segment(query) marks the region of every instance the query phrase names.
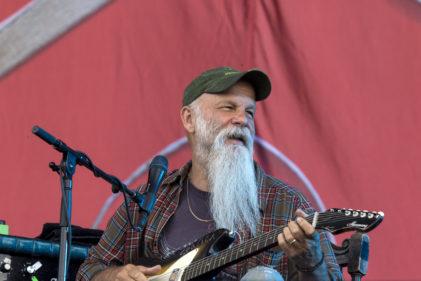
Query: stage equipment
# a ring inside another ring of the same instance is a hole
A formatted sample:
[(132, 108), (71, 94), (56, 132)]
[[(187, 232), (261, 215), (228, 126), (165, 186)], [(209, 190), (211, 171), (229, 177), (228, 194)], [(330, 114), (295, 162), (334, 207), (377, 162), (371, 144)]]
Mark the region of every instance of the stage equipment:
[[(58, 151), (62, 153), (62, 160), (59, 166), (52, 162), (49, 165), (52, 170), (60, 175), (62, 195), (60, 218), (61, 235), (60, 240), (59, 270), (58, 281), (67, 281), (67, 276), (71, 243), (71, 221), (73, 176), (76, 169), (76, 165), (80, 165), (85, 167), (92, 171), (95, 176), (103, 179), (112, 184), (112, 192), (122, 192), (125, 199), (127, 214), (131, 227), (137, 231), (141, 231), (151, 210), (152, 210), (156, 200), (155, 194), (167, 172), (168, 162), (166, 158), (162, 156), (155, 157), (151, 162), (148, 183), (145, 194), (141, 194), (137, 191), (132, 191), (116, 177), (106, 173), (94, 165), (90, 158), (83, 152), (74, 150), (68, 146), (61, 140), (56, 138), (38, 126), (33, 126), (32, 132), (46, 142), (51, 145)], [(133, 226), (131, 220), (126, 195), (139, 206), (139, 211), (141, 215), (141, 219), (138, 226)]]
[[(56, 281), (58, 274), (58, 260), (60, 248), (59, 244), (43, 240), (12, 236), (0, 235), (0, 281), (22, 281), (29, 280), (33, 281), (40, 280)], [(74, 280), (79, 267), (88, 254), (89, 246), (76, 245), (72, 245), (69, 259), (68, 280)]]

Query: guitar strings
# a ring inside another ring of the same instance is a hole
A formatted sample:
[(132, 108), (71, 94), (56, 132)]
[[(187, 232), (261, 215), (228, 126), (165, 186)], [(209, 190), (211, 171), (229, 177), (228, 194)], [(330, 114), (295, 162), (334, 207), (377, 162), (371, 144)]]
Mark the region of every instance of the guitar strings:
[[(227, 256), (231, 253), (231, 258), (233, 254), (238, 253), (240, 247), (241, 248), (247, 248), (247, 246), (251, 246), (254, 244), (260, 244), (263, 240), (267, 241), (272, 235), (271, 230), (270, 232), (264, 233), (243, 243), (238, 245), (234, 245), (230, 248), (222, 250), (223, 251), (218, 252), (217, 256), (208, 256), (201, 259), (197, 261), (193, 262), (189, 265), (189, 268), (195, 272), (198, 269), (204, 268), (203, 264), (209, 264), (214, 263), (216, 258), (220, 260), (222, 259), (226, 260)], [(274, 231), (279, 232), (278, 228)], [(230, 259), (228, 262), (232, 261)]]
[[(276, 239), (280, 232), (286, 225), (276, 227), (276, 228), (268, 232), (264, 233), (241, 244), (235, 245), (233, 247), (220, 251), (217, 255), (205, 257), (188, 265), (178, 268), (184, 270), (182, 277), (189, 278), (194, 278), (214, 269), (221, 266), (218, 262), (224, 257), (224, 264), (234, 261), (236, 259), (240, 258), (253, 252), (251, 247), (254, 246), (264, 247), (276, 243)], [(320, 213), (319, 216), (318, 224), (326, 222), (335, 223), (348, 221), (352, 219), (362, 218), (359, 216), (351, 216), (353, 211), (348, 215), (328, 212)], [(246, 248), (250, 247), (250, 251), (241, 251), (242, 256), (238, 257), (237, 258), (240, 248), (246, 249)], [(378, 219), (378, 214), (373, 214), (373, 218), (368, 218), (367, 216), (363, 219), (374, 220)], [(309, 223), (313, 219), (314, 215), (312, 214), (305, 218)], [(231, 258), (227, 263), (226, 259), (231, 251)], [(171, 275), (171, 273), (167, 273), (158, 276), (164, 276)], [(206, 267), (205, 263), (209, 267), (206, 271), (202, 272)], [(232, 259), (234, 253), (236, 258)], [(264, 241), (263, 246), (259, 245)], [(215, 263), (219, 265), (215, 268)], [(194, 276), (189, 276), (192, 272)]]
[[(189, 265), (192, 270), (197, 271), (198, 267), (200, 269), (204, 267), (203, 264), (205, 263), (208, 265), (209, 269), (202, 273), (199, 269), (198, 276), (208, 271), (212, 270), (210, 265), (213, 264), (212, 268), (215, 269), (215, 263), (219, 265), (218, 261), (215, 261), (215, 259), (221, 260), (221, 258), (227, 258), (227, 254), (231, 252), (231, 258), (228, 262), (224, 261), (224, 263), (228, 263), (234, 260), (242, 257), (246, 255), (252, 253), (248, 252), (244, 255), (244, 251), (241, 251), (242, 256), (238, 257), (237, 256), (239, 252), (239, 248), (245, 248), (255, 246), (259, 246), (265, 240), (263, 247), (268, 246), (276, 242), (273, 236), (279, 234), (282, 227), (279, 227), (269, 232), (263, 234), (255, 238), (251, 239), (246, 242), (239, 245), (236, 245), (231, 248), (223, 250), (224, 251), (219, 252), (217, 256), (209, 256), (204, 258)], [(345, 221), (349, 221), (351, 217), (347, 216), (346, 218), (342, 219), (337, 218), (329, 221), (331, 222), (329, 223)], [(325, 218), (334, 217), (338, 216), (327, 215), (322, 216)], [(233, 254), (237, 254), (233, 260), (232, 258)], [(266, 243), (269, 239), (271, 243)], [(308, 219), (309, 217), (305, 218)]]
[[(208, 256), (200, 260), (191, 263), (188, 267), (187, 272), (190, 268), (195, 271), (204, 268), (203, 264), (207, 264), (209, 268), (206, 272), (212, 270), (211, 267), (214, 269), (220, 266), (217, 260), (215, 262), (215, 259), (221, 260), (222, 258), (226, 259), (228, 255), (227, 254), (231, 253), (231, 258), (227, 263), (224, 259), (225, 264), (249, 254), (253, 252), (251, 247), (254, 246), (254, 247), (259, 246), (265, 240), (263, 247), (276, 243), (276, 239), (281, 230), (285, 225), (276, 228), (269, 232), (264, 233), (241, 244), (236, 245), (232, 247), (221, 251), (215, 256)], [(359, 216), (355, 217), (351, 215), (339, 214), (343, 216), (339, 217), (337, 213), (319, 213), (319, 219), (318, 224), (325, 222), (334, 223), (349, 221), (351, 219), (356, 219), (361, 217)], [(315, 215), (310, 215), (304, 219), (310, 222)], [(242, 248), (241, 252), (242, 256), (238, 257), (237, 256), (241, 248)], [(250, 247), (250, 251), (242, 251), (247, 248)], [(199, 270), (198, 275), (202, 275), (201, 270)], [(376, 219), (375, 215), (372, 219), (366, 218), (370, 220)], [(234, 253), (236, 254), (234, 259), (232, 259)], [(215, 263), (219, 265), (215, 268)], [(267, 243), (269, 239), (271, 243)], [(213, 264), (213, 266), (209, 266)], [(258, 249), (254, 250), (257, 251)]]
[[(189, 265), (189, 269), (193, 270), (196, 274), (201, 275), (201, 274), (221, 266), (220, 261), (224, 260), (224, 264), (231, 262), (236, 259), (240, 258), (253, 252), (252, 247), (258, 246), (256, 250), (261, 247), (269, 246), (272, 244), (276, 243), (276, 237), (280, 232), (280, 228), (270, 232), (262, 235), (257, 239), (250, 241), (244, 243), (240, 245), (236, 245), (231, 248), (219, 252), (217, 256), (209, 256), (204, 258)], [(202, 272), (204, 267), (207, 271)], [(261, 245), (263, 241), (266, 242), (262, 245)], [(240, 252), (241, 256), (237, 257)], [(247, 250), (248, 246), (251, 249)], [(228, 254), (231, 254), (230, 258)], [(243, 249), (240, 251), (241, 247)], [(228, 262), (226, 260), (228, 257)]]

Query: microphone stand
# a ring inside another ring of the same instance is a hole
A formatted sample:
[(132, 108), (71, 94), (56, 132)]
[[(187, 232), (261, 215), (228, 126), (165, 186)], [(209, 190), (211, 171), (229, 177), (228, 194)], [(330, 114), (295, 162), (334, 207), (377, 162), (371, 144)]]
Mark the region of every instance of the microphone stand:
[(55, 165), (54, 163), (50, 163), (50, 169), (59, 173), (61, 181), (61, 187), (62, 193), (60, 215), (60, 244), (59, 265), (58, 280), (63, 281), (67, 280), (67, 276), (69, 263), (69, 256), (71, 245), (71, 224), (72, 202), (72, 190), (73, 182), (72, 178), (75, 172), (76, 164), (76, 156), (70, 152), (64, 152), (60, 166)]
[[(69, 256), (71, 244), (71, 224), (73, 176), (76, 170), (76, 165), (80, 165), (85, 167), (92, 171), (95, 176), (99, 177), (112, 184), (112, 193), (122, 192), (128, 195), (139, 207), (139, 212), (143, 212), (147, 218), (154, 205), (156, 198), (147, 192), (148, 198), (136, 191), (131, 190), (115, 176), (106, 173), (94, 165), (87, 155), (82, 152), (74, 150), (66, 145), (64, 142), (56, 138), (38, 126), (33, 126), (32, 132), (46, 142), (51, 145), (57, 150), (63, 154), (62, 160), (59, 166), (52, 162), (48, 165), (52, 170), (60, 175), (62, 194), (60, 216), (60, 229), (61, 227), (60, 240), (59, 270), (58, 281), (67, 281), (67, 277), (69, 261)], [(147, 220), (143, 218), (140, 225), (136, 229), (140, 232)], [(128, 213), (128, 218), (130, 222), (130, 214)]]

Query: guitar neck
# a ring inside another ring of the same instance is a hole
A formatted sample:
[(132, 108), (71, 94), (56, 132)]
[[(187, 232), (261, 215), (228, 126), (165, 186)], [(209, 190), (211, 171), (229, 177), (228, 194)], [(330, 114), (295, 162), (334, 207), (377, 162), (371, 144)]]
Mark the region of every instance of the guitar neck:
[[(269, 232), (263, 233), (241, 244), (235, 245), (216, 254), (208, 256), (200, 260), (192, 262), (186, 269), (182, 280), (186, 281), (218, 269), (228, 266), (248, 257), (255, 255), (267, 249), (277, 245), (277, 237), (286, 225), (275, 228)], [(333, 208), (323, 213), (314, 213), (318, 216), (315, 220), (315, 229), (324, 229), (334, 234), (352, 230), (358, 230), (364, 232), (372, 230), (383, 220), (384, 212), (372, 212), (348, 209), (337, 209)], [(315, 215), (313, 214), (304, 219), (311, 224)]]
[[(206, 257), (198, 261), (191, 263), (185, 272), (183, 280), (187, 281), (222, 267), (225, 267), (235, 263), (243, 259), (278, 245), (277, 237), (285, 226), (278, 227), (269, 232), (263, 233), (258, 236), (248, 240), (244, 243), (235, 245), (227, 249), (221, 251), (217, 254)], [(310, 223), (313, 219), (313, 214), (305, 219)]]

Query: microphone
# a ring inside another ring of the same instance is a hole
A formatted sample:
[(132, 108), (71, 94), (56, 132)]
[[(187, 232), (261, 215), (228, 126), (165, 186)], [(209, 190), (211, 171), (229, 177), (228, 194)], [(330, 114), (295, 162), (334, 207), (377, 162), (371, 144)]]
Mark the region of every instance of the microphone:
[(168, 160), (163, 156), (159, 155), (154, 157), (150, 164), (149, 169), (148, 179), (146, 192), (149, 193), (153, 193), (155, 194), (160, 186), (167, 172), (168, 168)]
[[(351, 236), (348, 256), (349, 260), (348, 265), (348, 272), (352, 277), (353, 281), (355, 276), (355, 278), (361, 278), (367, 274), (368, 267), (369, 247), (369, 236), (364, 233), (356, 232)], [(361, 279), (354, 279), (359, 280)]]
[(148, 215), (152, 210), (156, 200), (156, 194), (167, 172), (168, 166), (168, 160), (163, 156), (159, 155), (154, 157), (150, 164), (149, 169), (148, 180), (145, 192), (144, 193), (144, 200), (141, 201), (141, 207)]
[(156, 200), (156, 194), (167, 172), (168, 166), (168, 160), (163, 156), (159, 155), (154, 157), (150, 164), (149, 169), (148, 180), (146, 189), (144, 195), (144, 201), (142, 199), (141, 210), (144, 211), (143, 215), (139, 221), (137, 228), (139, 230), (143, 229), (147, 221), (148, 217), (152, 210), (155, 204)]

